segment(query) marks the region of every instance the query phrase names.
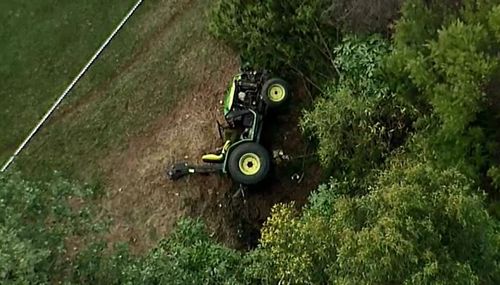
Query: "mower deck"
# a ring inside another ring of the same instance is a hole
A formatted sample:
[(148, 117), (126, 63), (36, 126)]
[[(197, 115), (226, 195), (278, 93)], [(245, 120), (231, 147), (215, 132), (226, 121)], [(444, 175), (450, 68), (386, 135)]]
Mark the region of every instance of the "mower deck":
[(167, 176), (169, 179), (174, 181), (191, 174), (207, 174), (221, 172), (223, 168), (223, 164), (213, 164), (198, 166), (190, 165), (187, 163), (177, 163), (171, 167), (171, 169), (167, 171)]

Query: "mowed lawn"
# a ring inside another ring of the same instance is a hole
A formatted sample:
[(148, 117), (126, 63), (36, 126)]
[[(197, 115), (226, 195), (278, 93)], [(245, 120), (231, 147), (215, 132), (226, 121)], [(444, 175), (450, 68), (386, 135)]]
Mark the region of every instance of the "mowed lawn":
[(97, 0), (75, 1), (47, 0), (40, 1), (24, 0), (1, 0), (0, 5), (0, 150), (0, 161), (4, 162), (74, 77), (132, 5), (135, 0), (119, 0), (107, 1)]
[[(148, 0), (105, 52), (102, 57), (77, 86), (73, 93), (15, 163), (14, 168), (33, 178), (49, 178), (53, 171), (59, 171), (65, 176), (92, 183), (100, 179), (99, 161), (108, 155), (126, 148), (127, 139), (140, 135), (160, 116), (168, 113), (178, 100), (189, 94), (193, 87), (203, 85), (203, 74), (216, 68), (225, 48), (213, 40), (207, 29), (207, 13), (212, 1), (208, 0)], [(2, 57), (10, 58), (7, 65), (2, 64), (1, 124), (0, 157), (6, 159), (84, 64), (135, 1), (44, 1), (48, 3), (9, 0), (0, 4), (2, 12), (7, 14), (9, 21), (8, 27), (2, 25), (2, 44), (7, 38), (10, 44), (0, 48)], [(17, 13), (29, 20), (19, 20)], [(54, 7), (60, 2), (62, 6)], [(15, 12), (4, 12), (9, 9)]]

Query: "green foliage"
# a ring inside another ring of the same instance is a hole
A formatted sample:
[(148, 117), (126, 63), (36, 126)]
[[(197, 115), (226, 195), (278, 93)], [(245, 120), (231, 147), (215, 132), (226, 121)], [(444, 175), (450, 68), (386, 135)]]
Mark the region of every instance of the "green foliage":
[(494, 166), (490, 168), (487, 173), (489, 177), (490, 177), (492, 181), (492, 185), (498, 190), (500, 190), (500, 167), (496, 166)]
[[(324, 186), (310, 198), (310, 204), (301, 215), (294, 212), (292, 207), (278, 206), (262, 231), (262, 245), (254, 254), (264, 260), (267, 268), (252, 272), (271, 282), (294, 283), (371, 284), (499, 284), (500, 277), (500, 224), (486, 212), (483, 191), (477, 190), (486, 169), (494, 186), (499, 182), (497, 165), (493, 138), (498, 137), (491, 125), (498, 115), (488, 111), (488, 103), (494, 103), (492, 91), (486, 88), (498, 70), (498, 7), (493, 6), (498, 1), (466, 0), (456, 5), (455, 1), (410, 1), (406, 3), (394, 37), (394, 44), (386, 65), (380, 67), (383, 57), (374, 57), (375, 66), (387, 72), (385, 77), (363, 73), (370, 70), (370, 64), (362, 61), (371, 55), (350, 58), (348, 53), (339, 53), (343, 46), (335, 51), (341, 75), (335, 88), (330, 87), (328, 94), (319, 100), (313, 111), (306, 113), (302, 126), (318, 139), (319, 151), (323, 164), (351, 168), (352, 177), (344, 175)], [(368, 127), (377, 122), (388, 122), (384, 117), (371, 118), (365, 110), (378, 114), (394, 114), (397, 119), (405, 118), (399, 113), (378, 108), (371, 94), (388, 99), (379, 105), (394, 111), (393, 106), (404, 106), (419, 116), (409, 140), (396, 154), (369, 132), (374, 128), (355, 129), (365, 121)], [(360, 174), (375, 167), (382, 156), (381, 152), (392, 156), (374, 182), (362, 181)], [(353, 68), (341, 68), (351, 61)]]
[(132, 281), (133, 284), (238, 284), (239, 273), (242, 269), (238, 266), (242, 255), (234, 251), (217, 244), (213, 242), (206, 232), (202, 224), (196, 221), (184, 220), (179, 223), (177, 229), (167, 240), (163, 242), (145, 258), (142, 266), (139, 271), (138, 279)]
[(335, 30), (322, 24), (321, 15), (330, 1), (323, 0), (293, 1), (276, 0), (258, 1), (228, 0), (219, 0), (212, 11), (210, 29), (215, 36), (224, 40), (237, 49), (242, 54), (242, 58), (257, 67), (263, 67), (282, 72), (293, 69), (297, 72), (308, 74), (314, 72), (333, 73), (329, 51), (329, 46), (337, 40)]
[(396, 30), (394, 37), (394, 45), (398, 51), (405, 48), (418, 50), (425, 53), (426, 47), (426, 42), (436, 37), (440, 29), (449, 25), (458, 19), (469, 24), (484, 22), (489, 13), (490, 9), (496, 4), (498, 4), (498, 0), (464, 0), (460, 1), (448, 0), (433, 0), (429, 1), (425, 0), (406, 0), (401, 11), (401, 18), (397, 21)]
[(106, 252), (104, 244), (97, 244), (85, 251), (79, 255), (74, 277), (74, 282), (85, 284), (238, 284), (243, 282), (242, 267), (241, 268), (242, 254), (215, 243), (206, 232), (202, 222), (186, 219), (179, 222), (175, 230), (169, 237), (162, 241), (144, 257), (132, 256), (125, 245), (117, 247), (114, 253), (110, 254)]
[(499, 5), (492, 9), (492, 10), (489, 16), (489, 25), (491, 29), (496, 37), (497, 41), (500, 42), (500, 5)]
[[(390, 169), (381, 174), (367, 196), (354, 197), (338, 194), (344, 192), (345, 184), (334, 183), (320, 190), (302, 216), (295, 215), (290, 207), (279, 206), (274, 209), (273, 214), (263, 229), (262, 247), (257, 250), (261, 256), (268, 256), (272, 271), (267, 274), (285, 283), (302, 284), (312, 282), (320, 282), (336, 284), (497, 284), (500, 280), (499, 226), (484, 210), (483, 196), (475, 192), (470, 180), (455, 169), (439, 171), (426, 164), (412, 162), (404, 163), (395, 161)], [(328, 198), (318, 198), (324, 195)]]
[(324, 220), (312, 218), (305, 221), (295, 218), (298, 214), (293, 205), (278, 205), (273, 208), (272, 214), (262, 229), (261, 245), (255, 252), (250, 254), (255, 257), (253, 266), (246, 273), (258, 280), (264, 280), (270, 284), (276, 284), (280, 282), (288, 283), (292, 281), (297, 284), (323, 284), (327, 281), (326, 277), (323, 273), (325, 263), (329, 262), (333, 256), (331, 253), (333, 244), (329, 240), (328, 226)]
[(93, 242), (79, 253), (65, 277), (75, 284), (105, 284), (110, 285), (127, 284), (129, 275), (135, 273), (135, 269), (140, 263), (140, 259), (132, 255), (126, 244), (118, 244), (113, 247), (113, 251), (109, 251), (106, 242)]
[(445, 29), (439, 32), (438, 39), (429, 43), (430, 55), (432, 59), (432, 69), (434, 78), (443, 78), (444, 80), (427, 82), (425, 85), (421, 84), (417, 85), (419, 89), (424, 90), (434, 108), (435, 113), (438, 114), (443, 124), (443, 131), (451, 135), (462, 132), (474, 119), (476, 115), (481, 109), (481, 100), (484, 95), (481, 87), (485, 85), (497, 63), (484, 53), (485, 45), (488, 35), (482, 25), (466, 25), (458, 20)]
[(88, 220), (87, 208), (73, 209), (67, 204), (68, 199), (82, 199), (94, 196), (92, 189), (75, 186), (59, 178), (55, 179), (51, 184), (31, 183), (24, 180), (18, 175), (1, 176), (0, 179), (0, 284), (32, 284), (47, 283), (66, 267), (60, 257), (66, 253), (64, 239), (69, 236), (92, 230), (87, 224)]
[(318, 153), (324, 166), (331, 168), (344, 175), (348, 174), (357, 177), (380, 164), (387, 155), (395, 148), (404, 142), (405, 137), (411, 127), (413, 112), (398, 100), (385, 82), (381, 68), (383, 60), (389, 51), (387, 43), (376, 37), (361, 39), (348, 37), (334, 51), (335, 63), (338, 67), (340, 74), (338, 81), (326, 85), (326, 95), (316, 101), (313, 110), (305, 113), (302, 122), (302, 127), (307, 134), (318, 141)]
[(46, 271), (39, 269), (46, 267), (48, 262), (51, 260), (51, 251), (48, 249), (37, 248), (28, 240), (21, 238), (19, 233), (14, 229), (10, 229), (0, 224), (0, 241), (2, 244), (0, 247), (0, 280), (2, 284), (39, 284), (48, 283), (49, 277)]
[(89, 209), (69, 205), (71, 201), (80, 201), (94, 197), (95, 193), (91, 188), (82, 188), (58, 178), (49, 183), (37, 183), (27, 182), (17, 175), (0, 176), (0, 284), (45, 284), (58, 280), (78, 284), (240, 284), (243, 279), (241, 263), (242, 254), (214, 243), (199, 221), (181, 220), (172, 235), (163, 241), (146, 256), (140, 257), (131, 254), (126, 244), (117, 245), (111, 252), (107, 243), (97, 240), (89, 243), (88, 247), (83, 247), (76, 257), (68, 261), (67, 238), (75, 238), (86, 233), (95, 233), (96, 228), (102, 229), (98, 222), (90, 219), (91, 215)]
[(97, 222), (90, 219), (91, 215), (88, 209), (80, 207), (71, 207), (69, 201), (77, 201), (94, 197), (93, 189), (78, 187), (58, 178), (49, 184), (27, 182), (17, 175), (0, 176), (0, 284), (46, 284), (57, 280), (78, 284), (233, 284), (243, 283), (242, 254), (217, 244), (216, 244), (206, 232), (201, 222), (189, 220), (181, 220), (172, 235), (163, 241), (146, 256), (140, 257), (131, 254), (126, 244), (118, 245), (110, 252), (107, 243), (97, 240), (89, 243), (88, 247), (83, 247), (76, 257), (68, 260), (69, 254), (66, 249), (67, 238), (74, 238), (86, 233), (94, 233), (96, 227), (101, 228)]
[[(449, 3), (445, 1), (406, 0), (401, 11), (402, 17), (398, 21), (396, 27), (396, 31), (394, 35), (394, 43), (397, 49), (396, 50), (402, 49), (404, 47), (411, 49), (421, 50), (424, 46), (422, 43), (436, 36), (438, 29), (450, 21), (450, 18), (454, 18), (456, 14), (450, 7)], [(429, 2), (432, 4), (425, 4)]]
[(488, 0), (472, 0), (462, 1), (461, 5), (453, 6), (446, 2), (423, 3), (426, 1), (412, 0), (407, 2), (403, 11), (403, 17), (397, 25), (393, 50), (389, 58), (386, 70), (392, 79), (390, 85), (410, 104), (422, 114), (416, 125), (417, 134), (412, 140), (411, 146), (413, 154), (432, 160), (443, 168), (453, 165), (471, 177), (478, 178), (485, 175), (489, 164), (495, 163), (492, 158), (498, 155), (498, 148), (493, 146), (498, 133), (490, 124), (495, 121), (495, 111), (488, 111), (489, 106), (497, 99), (487, 87), (497, 74), (499, 58), (495, 48), (500, 43), (495, 36), (495, 22), (493, 18), (499, 7), (494, 4), (500, 1)]

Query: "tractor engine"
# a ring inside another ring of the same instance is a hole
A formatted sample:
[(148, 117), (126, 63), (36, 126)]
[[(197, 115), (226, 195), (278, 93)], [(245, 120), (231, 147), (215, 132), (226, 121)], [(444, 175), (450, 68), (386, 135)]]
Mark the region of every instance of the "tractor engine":
[(225, 117), (228, 124), (231, 128), (244, 130), (252, 126), (253, 124), (255, 114), (250, 111), (259, 112), (259, 93), (262, 83), (262, 73), (253, 71), (243, 73), (235, 77), (230, 93), (226, 95), (232, 97), (224, 101), (232, 100), (232, 103), (225, 113)]

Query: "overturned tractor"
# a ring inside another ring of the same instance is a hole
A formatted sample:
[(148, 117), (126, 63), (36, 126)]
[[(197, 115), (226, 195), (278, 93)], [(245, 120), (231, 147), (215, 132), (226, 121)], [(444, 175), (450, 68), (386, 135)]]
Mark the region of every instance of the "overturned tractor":
[(177, 163), (170, 167), (167, 174), (170, 179), (175, 180), (190, 174), (223, 172), (230, 175), (233, 180), (243, 185), (254, 185), (264, 180), (269, 174), (272, 161), (268, 150), (261, 145), (261, 135), (263, 128), (264, 119), (268, 112), (282, 107), (288, 100), (291, 95), (291, 91), (288, 83), (280, 78), (274, 78), (264, 71), (244, 71), (234, 77), (230, 88), (226, 94), (223, 102), (224, 106), (224, 117), (226, 121), (226, 126), (219, 125), (219, 131), (225, 142), (223, 147), (216, 153), (203, 155), (202, 159), (205, 165), (195, 166), (184, 163)]

